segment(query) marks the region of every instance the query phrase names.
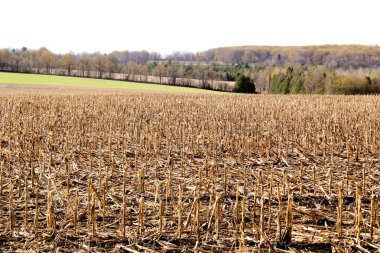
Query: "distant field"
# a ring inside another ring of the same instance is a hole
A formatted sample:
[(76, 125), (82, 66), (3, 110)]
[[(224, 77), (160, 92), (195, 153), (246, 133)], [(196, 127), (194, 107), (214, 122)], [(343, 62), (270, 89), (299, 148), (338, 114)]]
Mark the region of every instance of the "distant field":
[(92, 88), (122, 89), (141, 90), (171, 92), (201, 93), (209, 93), (214, 91), (193, 88), (181, 87), (174, 86), (153, 84), (141, 83), (137, 83), (118, 81), (99, 79), (86, 78), (70, 77), (61, 76), (45, 75), (29, 74), (13, 73), (6, 73), (0, 72), (0, 84), (10, 84), (33, 85), (43, 85), (65, 87)]

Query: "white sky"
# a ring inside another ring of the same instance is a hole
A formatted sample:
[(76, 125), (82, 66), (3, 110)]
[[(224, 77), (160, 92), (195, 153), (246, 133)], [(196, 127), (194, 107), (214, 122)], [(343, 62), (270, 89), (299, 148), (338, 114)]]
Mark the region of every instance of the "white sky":
[(89, 52), (100, 51), (106, 53), (116, 50), (141, 50), (156, 51), (165, 54), (178, 50), (194, 52), (221, 46), (252, 45), (300, 45), (323, 44), (357, 44), (376, 45), (380, 44), (380, 0), (374, 0), (191, 0), (103, 0), (0, 0), (0, 48), (8, 47), (17, 48), (24, 46), (37, 49), (43, 46), (57, 53), (64, 53), (71, 50), (75, 52)]

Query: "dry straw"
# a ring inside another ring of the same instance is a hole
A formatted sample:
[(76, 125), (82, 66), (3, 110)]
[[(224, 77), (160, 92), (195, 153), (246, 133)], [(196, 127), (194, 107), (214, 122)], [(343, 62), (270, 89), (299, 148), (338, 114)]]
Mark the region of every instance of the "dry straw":
[(379, 248), (378, 195), (378, 152), (380, 145), (380, 98), (373, 96), (358, 97), (310, 96), (247, 96), (163, 94), (138, 94), (128, 92), (128, 94), (92, 95), (0, 95), (0, 195), (4, 205), (0, 221), (1, 235), (5, 238), (3, 250), (12, 252), (26, 248), (31, 251), (123, 251), (134, 252), (166, 251), (179, 252), (191, 249), (201, 252), (260, 251), (284, 252), (283, 248), (300, 252), (308, 247), (315, 251), (333, 248), (343, 253), (347, 247), (364, 252)]

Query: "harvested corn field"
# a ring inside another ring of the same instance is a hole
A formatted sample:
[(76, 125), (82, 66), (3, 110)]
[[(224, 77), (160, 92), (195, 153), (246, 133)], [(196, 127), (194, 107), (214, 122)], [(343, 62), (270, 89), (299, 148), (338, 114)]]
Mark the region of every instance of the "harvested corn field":
[(28, 251), (37, 252), (253, 252), (366, 252), (380, 250), (379, 209), (380, 98), (375, 96), (257, 96), (206, 94), (159, 94), (145, 93), (95, 95), (87, 94), (68, 95), (62, 94), (0, 94), (0, 248), (2, 252)]

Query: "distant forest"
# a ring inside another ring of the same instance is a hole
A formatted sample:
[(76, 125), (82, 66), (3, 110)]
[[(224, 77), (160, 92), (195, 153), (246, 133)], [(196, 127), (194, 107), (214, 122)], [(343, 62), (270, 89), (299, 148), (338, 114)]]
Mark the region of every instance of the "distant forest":
[[(209, 89), (228, 90), (227, 85), (216, 86), (211, 84), (218, 81), (229, 81), (236, 82), (235, 91), (250, 92), (287, 93), (352, 94), (368, 94), (380, 92), (380, 46), (348, 45), (323, 45), (319, 46), (282, 47), (278, 46), (245, 46), (217, 48), (195, 53), (183, 52), (177, 52), (164, 56), (156, 52), (140, 51), (115, 51), (109, 54), (98, 53), (64, 54), (55, 54), (44, 47), (37, 50), (24, 48), (16, 49), (0, 49), (0, 71), (52, 74), (113, 79), (116, 74), (125, 74), (126, 80), (136, 81), (133, 76), (152, 76), (157, 77), (154, 82), (175, 85), (184, 85), (193, 86), (193, 83), (182, 81), (198, 79), (197, 87)], [(241, 80), (255, 88), (239, 89), (239, 84)]]

